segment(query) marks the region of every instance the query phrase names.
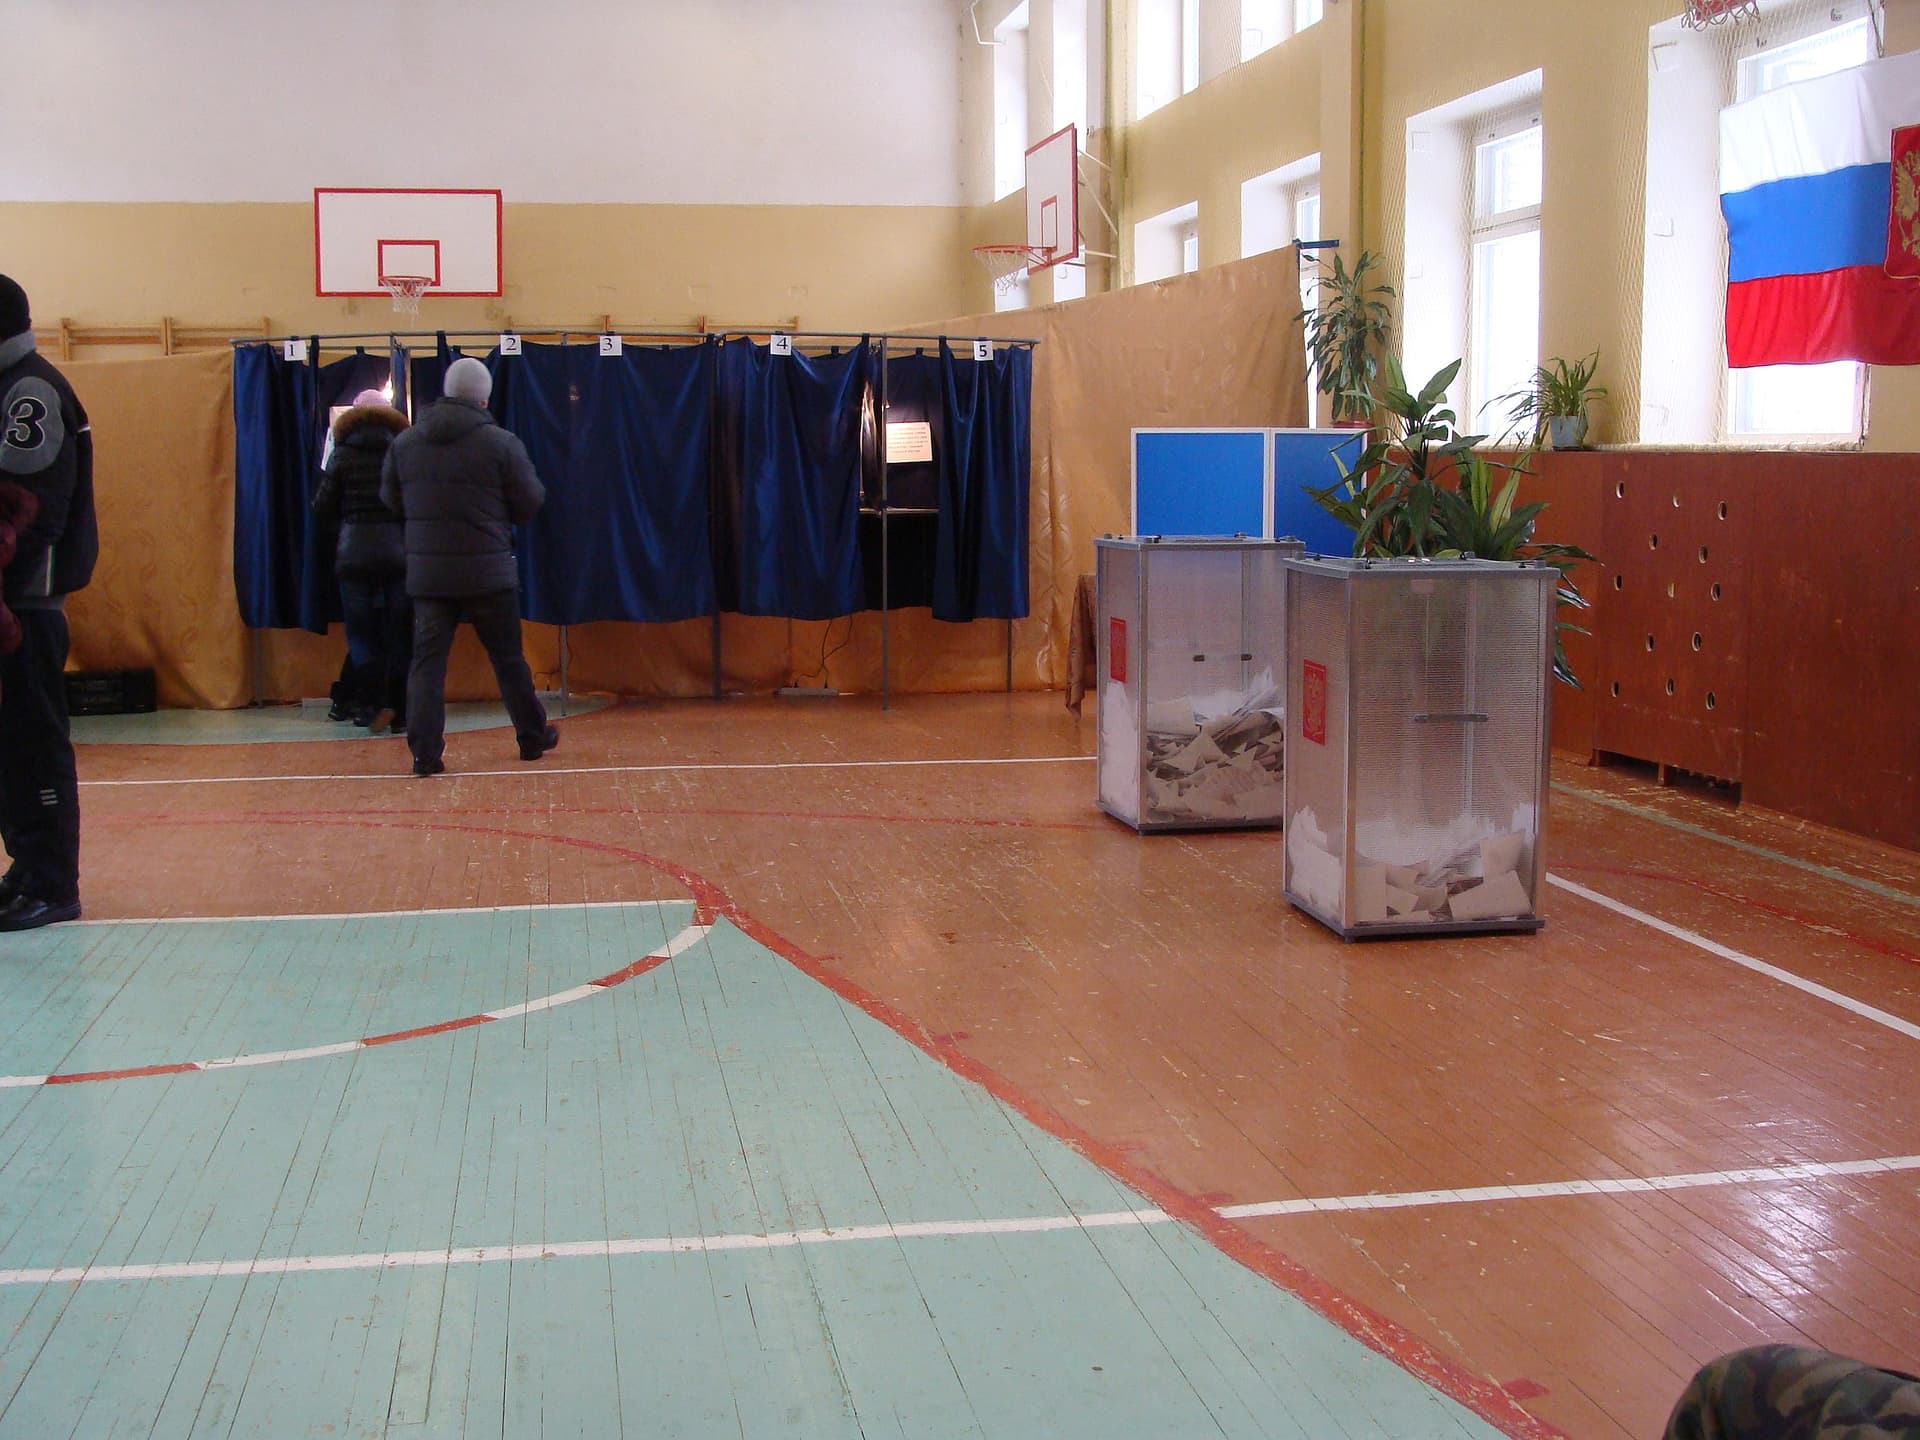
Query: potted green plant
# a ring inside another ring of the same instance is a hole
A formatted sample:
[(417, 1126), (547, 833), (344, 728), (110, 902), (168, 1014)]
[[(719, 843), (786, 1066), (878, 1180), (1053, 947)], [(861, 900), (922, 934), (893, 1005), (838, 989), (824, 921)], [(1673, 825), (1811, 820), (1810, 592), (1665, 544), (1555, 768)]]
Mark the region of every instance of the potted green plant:
[(1598, 351), (1574, 363), (1555, 357), (1537, 368), (1527, 386), (1500, 399), (1512, 402), (1511, 419), (1516, 426), (1529, 426), (1536, 444), (1543, 428), (1555, 450), (1578, 449), (1584, 447), (1592, 402), (1607, 395), (1606, 388), (1594, 384), (1598, 366)]
[(1363, 251), (1349, 271), (1336, 251), (1330, 268), (1323, 261), (1315, 282), (1316, 303), (1295, 316), (1304, 326), (1318, 389), (1332, 398), (1332, 417), (1337, 424), (1365, 423), (1369, 416), (1366, 397), (1380, 373), (1380, 357), (1386, 350), (1389, 334), (1390, 311), (1387, 303), (1395, 298), (1394, 290), (1374, 279), (1380, 263), (1376, 255)]
[[(1308, 492), (1322, 509), (1355, 531), (1355, 557), (1473, 558), (1507, 562), (1536, 561), (1559, 570), (1558, 601), (1566, 609), (1589, 608), (1572, 577), (1573, 566), (1595, 558), (1578, 546), (1536, 543), (1532, 538), (1543, 503), (1515, 504), (1520, 478), (1527, 473), (1538, 446), (1526, 446), (1511, 460), (1476, 454), (1475, 447), (1487, 437), (1458, 434), (1455, 415), (1444, 399), (1463, 362), (1451, 362), (1417, 391), (1407, 386), (1398, 360), (1388, 353), (1381, 382), (1362, 399), (1381, 421), (1376, 437), (1333, 486)], [(1565, 659), (1562, 633), (1584, 633), (1577, 625), (1561, 620), (1554, 640), (1555, 678), (1577, 689), (1580, 683)]]

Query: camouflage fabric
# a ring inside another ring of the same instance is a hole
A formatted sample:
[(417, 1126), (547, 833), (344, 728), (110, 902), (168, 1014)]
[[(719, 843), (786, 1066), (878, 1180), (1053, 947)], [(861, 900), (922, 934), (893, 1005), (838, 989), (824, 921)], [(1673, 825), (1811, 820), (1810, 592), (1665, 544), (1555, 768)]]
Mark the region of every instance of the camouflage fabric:
[(1920, 1378), (1873, 1367), (1826, 1351), (1785, 1345), (1768, 1345), (1741, 1350), (1715, 1360), (1697, 1373), (1675, 1407), (1665, 1433), (1668, 1440), (1920, 1440)]

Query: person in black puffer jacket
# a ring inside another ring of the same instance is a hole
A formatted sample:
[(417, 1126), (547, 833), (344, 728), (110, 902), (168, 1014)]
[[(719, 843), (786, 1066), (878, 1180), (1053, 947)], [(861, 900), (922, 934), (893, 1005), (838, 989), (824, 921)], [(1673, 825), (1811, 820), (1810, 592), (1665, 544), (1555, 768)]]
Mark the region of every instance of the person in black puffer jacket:
[(410, 664), (412, 616), (405, 584), (406, 556), (402, 520), (381, 501), (380, 486), (387, 453), (395, 437), (408, 428), (408, 419), (389, 404), (383, 391), (370, 389), (362, 392), (332, 426), (333, 448), (313, 501), (312, 510), (322, 521), (339, 523), (335, 568), (341, 595), (350, 660), (359, 690), (352, 703), (356, 721), (378, 735), (404, 728), (407, 672)]
[(415, 626), (407, 721), (415, 775), (428, 776), (444, 772), (444, 694), (447, 657), (458, 623), (470, 622), (491, 660), (523, 760), (535, 761), (558, 744), (558, 730), (549, 724), (523, 653), (513, 526), (531, 521), (546, 497), (522, 441), (496, 423), (487, 408), (493, 379), (481, 361), (465, 356), (446, 369), (443, 394), (389, 450), (380, 493), (385, 504), (404, 518), (408, 592), (414, 602)]

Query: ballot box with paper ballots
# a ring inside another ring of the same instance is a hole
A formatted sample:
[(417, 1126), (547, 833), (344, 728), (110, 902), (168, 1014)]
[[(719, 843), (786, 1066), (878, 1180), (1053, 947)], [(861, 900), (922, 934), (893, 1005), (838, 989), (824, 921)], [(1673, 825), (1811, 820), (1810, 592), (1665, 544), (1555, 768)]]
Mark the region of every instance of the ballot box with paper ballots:
[(1400, 935), (1538, 929), (1548, 775), (1551, 662), (1558, 573), (1549, 566), (1471, 560), (1358, 559), (1288, 559), (1284, 893), (1289, 901), (1350, 940)]
[(1277, 826), (1282, 818), (1285, 557), (1304, 553), (1299, 540), (1180, 537), (1102, 537), (1097, 543), (1099, 721), (1098, 798), (1101, 809), (1141, 831)]

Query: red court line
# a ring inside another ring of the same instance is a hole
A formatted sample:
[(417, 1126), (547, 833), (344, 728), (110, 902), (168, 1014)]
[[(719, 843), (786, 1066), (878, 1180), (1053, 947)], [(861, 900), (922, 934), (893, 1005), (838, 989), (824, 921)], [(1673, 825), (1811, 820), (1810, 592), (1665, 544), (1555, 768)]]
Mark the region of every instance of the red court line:
[(1567, 873), (1584, 873), (1680, 884), (1819, 933), (1834, 936), (1873, 952), (1911, 964), (1920, 965), (1920, 955), (1838, 924), (1700, 880), (1670, 872), (1594, 865), (1562, 865), (1554, 868)]
[(377, 814), (229, 813), (145, 815), (141, 823), (222, 826), (258, 824), (331, 826), (479, 835), (564, 845), (624, 858), (676, 879), (694, 896), (698, 925), (723, 919), (963, 1078), (969, 1080), (1202, 1235), (1226, 1255), (1290, 1293), (1350, 1335), (1517, 1440), (1568, 1440), (1565, 1432), (1527, 1411), (1505, 1388), (1448, 1357), (1405, 1326), (1333, 1286), (1299, 1262), (1215, 1213), (1202, 1197), (1186, 1191), (1054, 1111), (987, 1066), (789, 940), (744, 911), (718, 885), (684, 866), (631, 848), (560, 834), (489, 826), (416, 820), (388, 823)]
[(48, 1076), (43, 1083), (50, 1086), (190, 1073), (198, 1071), (200, 1067), (190, 1063), (174, 1063), (87, 1072), (75, 1072)]
[(483, 1014), (475, 1014), (460, 1018), (364, 1038), (359, 1043), (365, 1047), (381, 1046), (482, 1025), (489, 1023), (493, 1017)]

